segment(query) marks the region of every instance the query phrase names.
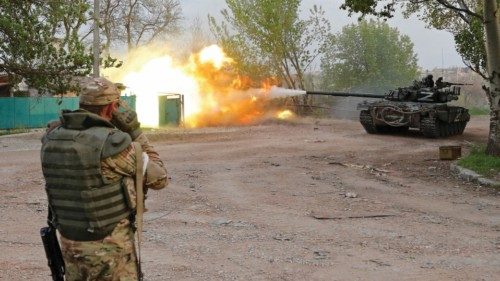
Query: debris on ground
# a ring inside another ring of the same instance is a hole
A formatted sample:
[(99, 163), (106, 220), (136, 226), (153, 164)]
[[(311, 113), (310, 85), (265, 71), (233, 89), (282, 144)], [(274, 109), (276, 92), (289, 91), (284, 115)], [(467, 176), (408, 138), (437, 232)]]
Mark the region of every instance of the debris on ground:
[(348, 192), (343, 195), (347, 198), (356, 198), (359, 196), (354, 192)]
[(333, 220), (352, 219), (356, 219), (375, 218), (379, 218), (394, 217), (397, 215), (393, 214), (375, 214), (355, 215), (346, 216), (338, 215), (334, 215), (320, 214), (312, 212), (310, 217), (312, 217), (319, 220)]

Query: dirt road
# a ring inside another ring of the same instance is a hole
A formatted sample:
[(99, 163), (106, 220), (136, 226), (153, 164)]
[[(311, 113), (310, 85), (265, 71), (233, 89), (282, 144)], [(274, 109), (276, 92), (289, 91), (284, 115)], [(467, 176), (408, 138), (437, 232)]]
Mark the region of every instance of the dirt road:
[[(472, 141), (486, 141), (488, 122), (483, 118), (475, 118), (469, 124), (464, 134), (444, 140), (430, 140), (411, 133), (404, 136), (366, 134), (357, 122), (328, 120), (303, 120), (287, 124), (271, 123), (257, 126), (225, 129), (218, 128), (156, 133), (151, 135), (161, 156), (167, 163), (171, 179), (169, 188), (160, 192), (151, 191), (148, 197), (143, 249), (144, 268), (147, 280), (499, 280), (500, 272), (500, 204), (498, 191), (457, 180), (450, 171), (449, 162), (437, 161), (438, 145), (459, 144), (465, 146)], [(45, 197), (39, 159), (39, 133), (0, 137), (0, 249), (0, 280), (51, 280), (37, 232), (46, 218)]]

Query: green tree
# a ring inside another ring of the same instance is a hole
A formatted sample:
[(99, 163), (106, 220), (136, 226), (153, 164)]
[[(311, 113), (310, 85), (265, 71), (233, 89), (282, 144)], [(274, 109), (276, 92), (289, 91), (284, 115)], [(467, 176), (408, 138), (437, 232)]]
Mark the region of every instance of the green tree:
[(89, 52), (85, 48), (79, 36), (80, 29), (89, 18), (89, 6), (85, 0), (67, 1), (56, 0), (46, 1), (33, 0), (27, 1), (0, 0), (0, 72), (6, 72), (12, 81), (18, 82), (24, 79), (28, 85), (37, 89), (42, 93), (63, 93), (70, 89), (70, 80), (75, 76), (88, 74), (91, 68), (92, 58)]
[(408, 36), (400, 34), (396, 28), (392, 28), (385, 22), (371, 20), (369, 21), (362, 21), (357, 24), (352, 24), (344, 27), (341, 32), (334, 36), (330, 36), (328, 46), (321, 61), (323, 88), (331, 90), (345, 90), (381, 93), (396, 87), (410, 84), (418, 75), (417, 57), (413, 50), (413, 44)]
[(236, 65), (241, 72), (255, 79), (272, 76), (276, 76), (280, 80), (288, 87), (304, 89), (304, 74), (319, 55), (330, 29), (330, 23), (323, 17), (324, 11), (315, 5), (310, 11), (310, 18), (301, 20), (299, 13), (300, 0), (226, 0), (228, 8), (221, 11), (225, 21), (219, 24), (213, 17), (209, 16), (210, 27), (218, 42), (231, 57), (236, 60)]
[(454, 34), (457, 50), (462, 56), (466, 65), (484, 77), (488, 85), (485, 89), (490, 105), (490, 129), (487, 147), (487, 153), (491, 155), (500, 156), (500, 8), (500, 0), (408, 0), (400, 1), (392, 0), (388, 1), (374, 0), (345, 0), (341, 7), (351, 12), (359, 12), (363, 15), (371, 14), (383, 17), (391, 17), (395, 9), (399, 5), (406, 15), (415, 13), (431, 27), (447, 30)]

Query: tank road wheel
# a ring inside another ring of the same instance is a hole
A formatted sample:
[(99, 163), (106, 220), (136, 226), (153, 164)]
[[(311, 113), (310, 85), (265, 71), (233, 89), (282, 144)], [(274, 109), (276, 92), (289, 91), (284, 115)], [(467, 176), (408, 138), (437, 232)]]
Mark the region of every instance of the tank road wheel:
[(377, 127), (374, 123), (373, 119), (369, 111), (365, 110), (361, 110), (363, 111), (360, 111), (360, 122), (364, 128), (366, 132), (370, 134), (374, 134), (379, 133), (379, 131)]
[(437, 138), (441, 136), (439, 120), (427, 117), (421, 120), (420, 129), (424, 136), (430, 138)]

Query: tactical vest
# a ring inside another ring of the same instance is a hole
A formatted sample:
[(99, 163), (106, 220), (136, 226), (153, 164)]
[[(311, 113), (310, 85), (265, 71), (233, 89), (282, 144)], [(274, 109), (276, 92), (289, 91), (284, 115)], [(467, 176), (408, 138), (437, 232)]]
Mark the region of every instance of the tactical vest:
[(119, 221), (130, 216), (131, 210), (127, 204), (126, 196), (121, 178), (118, 182), (107, 182), (101, 172), (101, 160), (119, 153), (130, 145), (131, 140), (128, 134), (112, 128), (111, 124), (97, 115), (82, 111), (77, 111), (63, 114), (63, 125), (48, 133), (42, 140), (41, 160), (43, 173), (46, 181), (46, 190), (54, 224), (63, 236), (72, 240), (81, 241), (99, 240), (110, 234)]

